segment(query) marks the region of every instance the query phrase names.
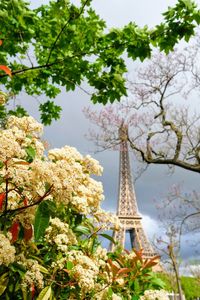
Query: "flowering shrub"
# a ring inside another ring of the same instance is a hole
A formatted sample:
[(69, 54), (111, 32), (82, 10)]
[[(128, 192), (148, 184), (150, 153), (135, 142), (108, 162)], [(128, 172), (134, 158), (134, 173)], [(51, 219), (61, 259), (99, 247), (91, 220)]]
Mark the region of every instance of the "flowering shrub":
[(134, 296), (138, 299), (147, 288), (160, 288), (160, 283), (152, 277), (151, 268), (155, 263), (154, 258), (150, 260), (143, 260), (141, 251), (130, 255), (118, 249), (113, 253), (109, 253), (101, 245), (98, 238), (99, 235), (107, 237), (101, 230), (119, 228), (120, 224), (117, 217), (103, 211), (100, 206), (103, 196), (102, 184), (90, 177), (94, 175), (101, 175), (102, 168), (97, 161), (89, 156), (83, 156), (74, 148), (66, 146), (60, 149), (54, 149), (45, 154), (45, 148), (40, 138), (42, 131), (42, 125), (38, 123), (31, 117), (19, 117), (9, 116), (5, 129), (0, 130), (0, 273), (0, 299), (12, 299), (14, 294), (16, 299), (97, 299), (130, 299)]

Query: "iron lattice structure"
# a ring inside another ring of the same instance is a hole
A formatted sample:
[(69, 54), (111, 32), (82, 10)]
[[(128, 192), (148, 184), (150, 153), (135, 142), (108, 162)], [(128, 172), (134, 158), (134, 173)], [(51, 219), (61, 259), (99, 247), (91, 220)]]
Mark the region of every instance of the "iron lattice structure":
[[(131, 247), (137, 250), (143, 249), (143, 255), (146, 259), (157, 255), (153, 249), (145, 233), (141, 222), (142, 218), (138, 211), (136, 196), (132, 180), (130, 162), (129, 155), (127, 138), (128, 134), (128, 130), (126, 126), (122, 126), (119, 131), (119, 135), (121, 140), (120, 149), (120, 156), (119, 179), (118, 204), (117, 215), (120, 220), (122, 227), (119, 231), (113, 231), (113, 238), (121, 244), (124, 249), (125, 247), (125, 241), (127, 233), (130, 235), (130, 239)], [(111, 251), (115, 247), (113, 243), (111, 246)]]

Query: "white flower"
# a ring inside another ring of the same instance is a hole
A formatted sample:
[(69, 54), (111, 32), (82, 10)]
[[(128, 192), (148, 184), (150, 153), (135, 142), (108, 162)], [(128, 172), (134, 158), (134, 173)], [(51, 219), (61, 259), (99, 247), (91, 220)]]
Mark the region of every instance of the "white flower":
[(91, 174), (98, 175), (96, 176), (102, 175), (103, 169), (102, 165), (101, 167), (98, 161), (94, 159), (89, 155), (86, 155), (83, 160), (83, 164), (87, 172), (89, 172)]
[(21, 118), (19, 118), (15, 116), (11, 116), (8, 118), (7, 127), (11, 129), (16, 127), (21, 130), (25, 132), (26, 134), (30, 134), (33, 136), (37, 137), (39, 133), (40, 134), (41, 134), (43, 130), (43, 125), (37, 122), (33, 117), (29, 116), (25, 116)]
[(6, 103), (7, 99), (8, 95), (7, 97), (7, 94), (1, 91), (0, 92), (0, 105), (4, 105)]
[(140, 300), (169, 300), (168, 293), (164, 290), (146, 290), (143, 297), (142, 295), (140, 298)]
[(59, 218), (51, 218), (50, 221), (50, 226), (46, 229), (45, 238), (48, 243), (57, 245), (58, 250), (60, 250), (63, 252), (67, 252), (68, 248), (68, 246), (73, 244), (77, 244), (76, 236), (75, 235), (71, 229), (70, 229), (68, 224), (67, 223), (63, 223)]
[(33, 286), (31, 285), (33, 284), (37, 287), (39, 288), (37, 289), (42, 289), (44, 285), (43, 275), (40, 271), (40, 267), (38, 261), (31, 259), (25, 259), (22, 263), (27, 269), (27, 273), (26, 271), (24, 278), (23, 276), (22, 286), (29, 287)]
[(15, 247), (13, 246), (11, 246), (9, 238), (8, 238), (2, 233), (0, 233), (0, 265), (3, 265), (8, 266), (9, 264), (14, 262), (15, 258)]

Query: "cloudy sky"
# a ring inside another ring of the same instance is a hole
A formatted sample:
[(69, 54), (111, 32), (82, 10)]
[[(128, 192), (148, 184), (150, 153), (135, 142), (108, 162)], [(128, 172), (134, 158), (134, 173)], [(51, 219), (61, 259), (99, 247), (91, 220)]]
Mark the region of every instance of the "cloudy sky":
[[(101, 152), (94, 155), (95, 148), (93, 144), (86, 140), (85, 136), (90, 126), (89, 121), (86, 120), (82, 112), (83, 108), (89, 105), (90, 101), (89, 96), (79, 89), (74, 92), (70, 92), (66, 93), (63, 88), (63, 92), (57, 97), (56, 102), (62, 106), (63, 110), (61, 119), (50, 126), (45, 128), (45, 139), (49, 141), (50, 147), (60, 147), (67, 144), (75, 147), (83, 154), (89, 153), (99, 160), (104, 169), (104, 174), (100, 180), (103, 182), (105, 194), (104, 208), (114, 212), (116, 210), (117, 202), (118, 180), (118, 171), (119, 153), (112, 151)], [(158, 222), (159, 211), (155, 208), (154, 200), (162, 202), (168, 190), (173, 184), (182, 183), (185, 190), (191, 190), (198, 189), (198, 175), (179, 169), (177, 169), (173, 175), (169, 175), (167, 167), (162, 166), (151, 166), (135, 184), (139, 210), (143, 217), (144, 227), (151, 239), (160, 229), (160, 225)], [(152, 1), (142, 0), (138, 1), (134, 0), (93, 0), (93, 6), (102, 18), (107, 21), (108, 28), (123, 26), (130, 21), (134, 21), (141, 26), (147, 25), (151, 27), (162, 22), (162, 17), (161, 13), (165, 11), (168, 6), (172, 6), (177, 1), (173, 0), (150, 0)], [(20, 101), (34, 117), (39, 118), (37, 110), (38, 104), (35, 99), (22, 95)], [(192, 252), (187, 238), (187, 243), (185, 237), (183, 245), (183, 253), (184, 257), (191, 256)], [(31, 3), (34, 7), (49, 1), (35, 0)], [(136, 168), (137, 162), (132, 160), (133, 173)], [(129, 62), (129, 69), (133, 71), (134, 65)], [(200, 4), (200, 0), (196, 2)]]

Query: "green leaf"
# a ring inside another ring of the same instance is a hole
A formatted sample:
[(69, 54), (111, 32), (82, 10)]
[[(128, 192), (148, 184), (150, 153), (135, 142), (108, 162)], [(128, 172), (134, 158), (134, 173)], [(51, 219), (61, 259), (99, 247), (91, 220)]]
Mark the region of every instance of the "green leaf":
[(113, 292), (113, 291), (111, 287), (109, 287), (108, 290), (108, 297), (112, 298)]
[(34, 159), (36, 155), (36, 151), (33, 147), (29, 146), (25, 149), (25, 150), (27, 154), (27, 160), (28, 162), (32, 162)]
[(110, 235), (102, 233), (103, 234), (98, 234), (101, 236), (107, 239), (113, 243), (116, 244), (116, 242), (113, 238), (113, 237), (110, 236)]
[(194, 2), (190, 0), (181, 0), (185, 5), (188, 9), (192, 9), (194, 5)]
[(50, 188), (50, 184), (47, 182), (45, 182), (45, 190), (46, 192), (49, 191)]
[(2, 276), (1, 274), (0, 281), (0, 296), (3, 294), (6, 289), (8, 285), (9, 280), (8, 273), (7, 271), (6, 274), (5, 272)]
[(0, 162), (0, 169), (2, 169), (4, 165), (4, 164), (1, 160)]
[(15, 262), (10, 266), (10, 268), (11, 270), (16, 273), (19, 273), (22, 278), (26, 272), (26, 270), (24, 266)]
[(77, 232), (87, 235), (89, 235), (91, 233), (88, 227), (80, 225), (76, 227), (75, 227), (74, 231)]
[(44, 235), (45, 233), (46, 228), (49, 226), (50, 212), (48, 208), (48, 205), (45, 200), (44, 201), (40, 203), (38, 207), (35, 215), (34, 230), (34, 237), (36, 242), (39, 242)]
[(48, 274), (49, 274), (48, 268), (47, 270), (44, 266), (40, 265), (39, 264), (39, 269), (41, 273)]
[(164, 287), (165, 289), (165, 284), (162, 279), (161, 279), (157, 277), (153, 277), (152, 276), (151, 281), (152, 286), (156, 287), (157, 289), (158, 287), (163, 289)]
[(56, 205), (54, 201), (47, 199), (49, 200), (45, 200), (42, 208), (44, 211), (44, 213), (47, 209), (49, 211), (51, 215), (55, 212), (56, 208)]
[(60, 114), (62, 110), (60, 106), (56, 105), (55, 104), (53, 101), (48, 101), (43, 104), (40, 104), (39, 109), (41, 112), (41, 119), (43, 124), (46, 125), (50, 125), (53, 119), (56, 120), (58, 120), (60, 118)]
[(15, 110), (10, 110), (8, 111), (8, 115), (13, 115), (20, 118), (26, 116), (28, 116), (28, 114), (26, 110), (22, 107), (18, 105)]
[(139, 300), (140, 298), (140, 296), (135, 295), (133, 296), (132, 296), (131, 300)]
[(23, 297), (23, 300), (28, 300), (28, 294), (27, 287), (23, 286), (21, 286), (22, 293)]
[(71, 261), (67, 261), (67, 267), (66, 265), (67, 269), (68, 270), (72, 270), (74, 266), (72, 262)]
[(52, 292), (51, 286), (48, 286), (46, 287), (42, 290), (37, 298), (37, 300), (49, 300), (51, 296)]

